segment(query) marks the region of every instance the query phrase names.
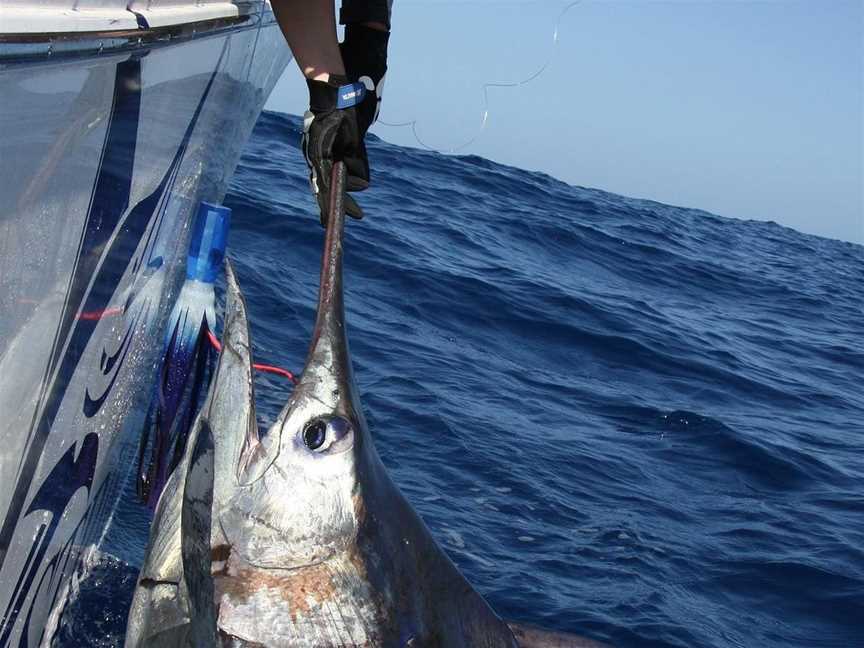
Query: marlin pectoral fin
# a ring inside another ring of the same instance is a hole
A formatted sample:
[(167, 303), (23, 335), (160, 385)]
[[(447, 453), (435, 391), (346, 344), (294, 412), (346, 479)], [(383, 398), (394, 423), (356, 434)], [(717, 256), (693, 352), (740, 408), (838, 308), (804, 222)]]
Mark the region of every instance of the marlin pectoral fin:
[(211, 523), (214, 486), (214, 444), (211, 430), (206, 421), (202, 421), (198, 431), (198, 435), (189, 461), (184, 488), (182, 515), (182, 554), (184, 577), (189, 597), (191, 628), (190, 637), (194, 646), (207, 646), (215, 644), (216, 626), (214, 607), (214, 588), (211, 570)]
[(507, 622), (520, 648), (611, 648), (610, 645), (586, 638), (571, 634), (545, 630), (535, 627)]

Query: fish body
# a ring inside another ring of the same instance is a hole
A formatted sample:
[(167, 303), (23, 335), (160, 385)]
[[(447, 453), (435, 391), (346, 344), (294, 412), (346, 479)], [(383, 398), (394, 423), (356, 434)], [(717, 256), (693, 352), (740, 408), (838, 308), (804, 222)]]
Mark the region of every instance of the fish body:
[(147, 553), (130, 610), (126, 648), (203, 646), (328, 648), (342, 646), (476, 648), (587, 646), (591, 644), (544, 643), (542, 630), (522, 643), (458, 571), (388, 475), (378, 455), (362, 411), (350, 359), (343, 302), (342, 239), (344, 220), (337, 195), (326, 236), (316, 324), (304, 371), (286, 406), (266, 435), (260, 437), (255, 416), (251, 348), (246, 308), (234, 271), (227, 265), (227, 299), (223, 348), (208, 397), (192, 429), (184, 457), (171, 476), (156, 510)]

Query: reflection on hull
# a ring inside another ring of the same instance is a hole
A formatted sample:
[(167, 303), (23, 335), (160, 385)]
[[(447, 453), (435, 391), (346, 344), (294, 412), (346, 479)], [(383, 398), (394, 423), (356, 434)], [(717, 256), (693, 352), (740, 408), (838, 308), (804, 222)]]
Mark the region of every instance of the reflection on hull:
[(181, 281), (191, 221), (200, 200), (221, 201), (251, 127), (290, 55), (275, 24), (265, 18), (262, 28), (240, 28), (165, 46), (88, 58), (11, 62), (7, 55), (0, 69), (0, 105), (0, 509), (0, 646), (33, 646), (50, 642), (55, 620), (83, 552), (98, 545), (117, 495), (119, 481), (130, 467), (117, 465), (117, 450), (124, 437), (139, 432), (161, 352), (164, 326)]

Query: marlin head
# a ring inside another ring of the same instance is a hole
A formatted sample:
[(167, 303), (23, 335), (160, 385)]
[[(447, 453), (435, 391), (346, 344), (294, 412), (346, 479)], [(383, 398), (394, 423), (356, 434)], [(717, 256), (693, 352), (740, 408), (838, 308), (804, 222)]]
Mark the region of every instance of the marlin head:
[[(328, 229), (322, 266), (317, 315), (311, 345), (302, 375), (288, 402), (263, 440), (254, 435), (246, 439), (237, 463), (238, 487), (232, 500), (221, 515), (222, 527), (232, 550), (250, 564), (265, 568), (292, 569), (316, 564), (348, 549), (358, 536), (363, 515), (360, 505), (371, 475), (376, 475), (381, 466), (371, 442), (354, 380), (345, 326), (342, 271), (342, 217)], [(233, 273), (229, 273), (229, 282), (236, 284)]]

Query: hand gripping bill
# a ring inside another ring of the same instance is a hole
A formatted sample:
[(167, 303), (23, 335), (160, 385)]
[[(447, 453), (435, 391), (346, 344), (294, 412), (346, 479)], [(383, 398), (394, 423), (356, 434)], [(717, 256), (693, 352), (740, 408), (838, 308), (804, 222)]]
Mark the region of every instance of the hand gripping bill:
[[(346, 77), (331, 75), (328, 82), (307, 79), (310, 97), (310, 109), (304, 114), (304, 131), (302, 141), (302, 149), (309, 168), (312, 190), (318, 203), (322, 225), (326, 226), (330, 203), (331, 177), (334, 163), (338, 161), (344, 162), (347, 175), (347, 190), (359, 191), (369, 187), (369, 168), (355, 106), (362, 102), (367, 88), (361, 83), (349, 83)], [(346, 195), (344, 202), (344, 211), (354, 218), (362, 218), (363, 212), (353, 199)]]

